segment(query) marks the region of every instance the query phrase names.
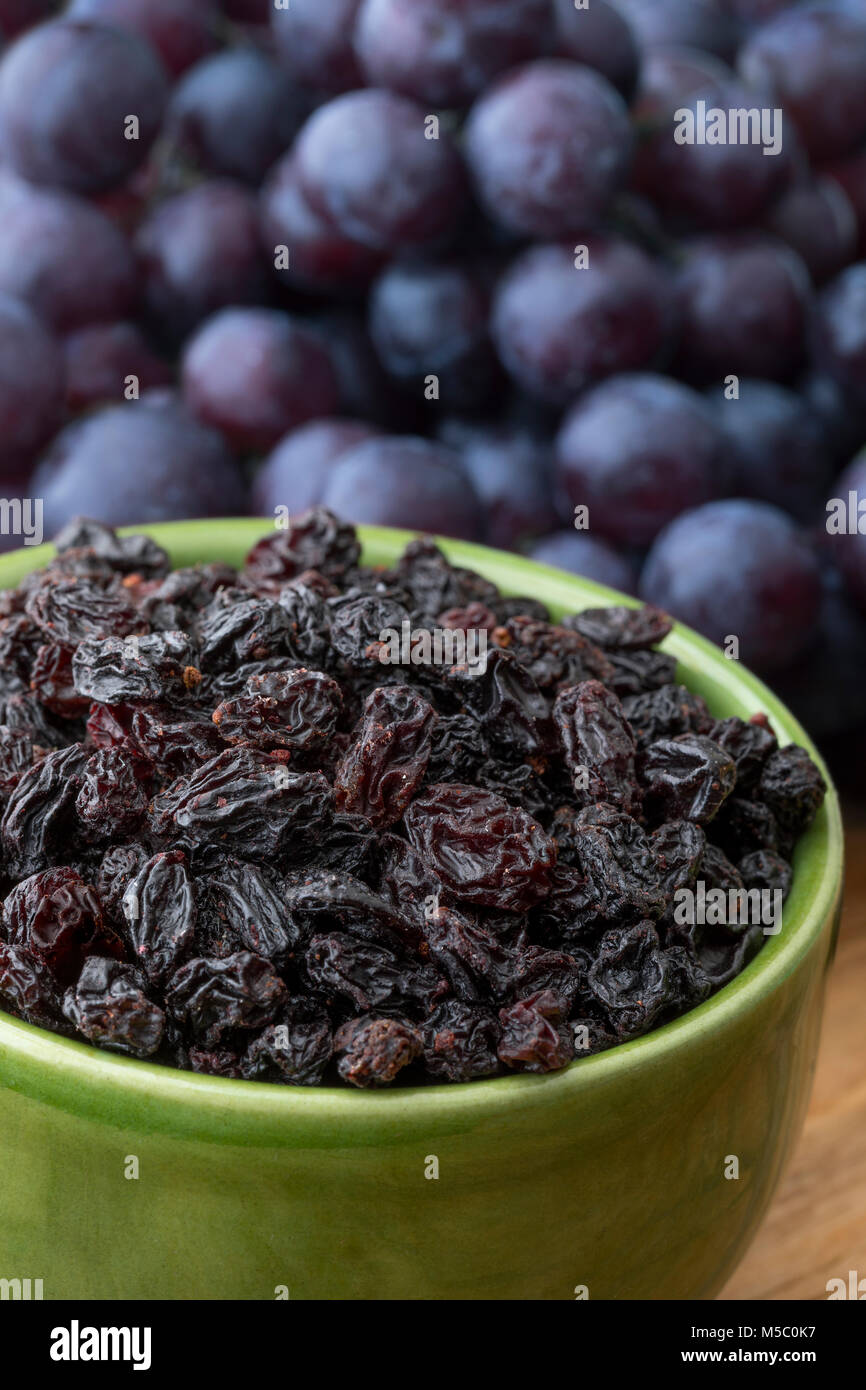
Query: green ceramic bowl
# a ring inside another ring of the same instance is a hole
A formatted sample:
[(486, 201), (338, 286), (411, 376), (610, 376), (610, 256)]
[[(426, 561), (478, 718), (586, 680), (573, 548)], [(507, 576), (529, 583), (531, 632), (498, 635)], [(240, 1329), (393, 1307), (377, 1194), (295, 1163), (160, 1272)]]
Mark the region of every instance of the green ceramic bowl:
[[(575, 1062), (561, 1073), (370, 1093), (331, 1089), (295, 1089), (203, 1077), (113, 1056), (0, 1015), (0, 1278), (42, 1279), (45, 1298), (120, 1299), (459, 1299), (574, 1299), (584, 1287), (591, 1299), (709, 1299), (721, 1288), (755, 1234), (802, 1124), (816, 1056), (826, 973), (832, 955), (842, 882), (842, 831), (834, 791), (799, 849), (783, 929), (734, 982), (693, 1012), (637, 1041)], [(718, 716), (767, 710), (781, 739), (814, 749), (794, 719), (761, 683), (701, 638), (679, 627), (665, 644)], [(531, 593), (558, 613), (620, 599), (598, 585), (508, 555), (465, 544), (443, 543), (454, 560), (477, 568), (510, 593)], [(217, 559), (238, 563), (266, 523), (246, 520), (148, 527), (178, 565)], [(389, 562), (408, 539), (406, 533), (364, 529), (365, 560)], [(12, 585), (51, 554), (47, 546), (0, 559), (0, 586)]]

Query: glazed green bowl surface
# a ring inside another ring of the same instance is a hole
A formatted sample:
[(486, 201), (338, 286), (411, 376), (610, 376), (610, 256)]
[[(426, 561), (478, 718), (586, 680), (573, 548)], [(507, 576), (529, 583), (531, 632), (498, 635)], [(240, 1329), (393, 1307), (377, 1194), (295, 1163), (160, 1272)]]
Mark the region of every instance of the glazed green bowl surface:
[[(185, 1073), (99, 1051), (0, 1014), (0, 1278), (42, 1279), (46, 1299), (641, 1299), (712, 1298), (738, 1263), (765, 1212), (804, 1118), (817, 1051), (826, 972), (832, 956), (842, 885), (842, 831), (834, 790), (798, 850), (782, 928), (737, 979), (696, 1010), (638, 1040), (574, 1062), (560, 1073), (370, 1092), (331, 1088), (292, 1088)], [(689, 630), (677, 626), (664, 645), (680, 662), (680, 676), (721, 716), (767, 711), (780, 740), (814, 748), (792, 716), (756, 678)], [(600, 585), (503, 553), (445, 540), (450, 558), (480, 571), (510, 593), (528, 594), (547, 603), (555, 615), (623, 599)], [(217, 559), (238, 563), (269, 523), (242, 519), (146, 527), (178, 566)], [(388, 564), (410, 538), (408, 533), (361, 527), (366, 563)], [(45, 546), (0, 558), (0, 587), (10, 587), (54, 553)]]

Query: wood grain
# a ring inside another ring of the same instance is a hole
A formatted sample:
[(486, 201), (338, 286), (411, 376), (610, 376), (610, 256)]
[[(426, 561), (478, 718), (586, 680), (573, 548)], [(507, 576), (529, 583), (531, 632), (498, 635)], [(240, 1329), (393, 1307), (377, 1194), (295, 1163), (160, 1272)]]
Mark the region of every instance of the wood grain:
[(848, 816), (846, 897), (837, 954), (830, 976), (820, 1051), (811, 1103), (802, 1137), (775, 1199), (752, 1247), (720, 1296), (722, 1300), (826, 1299), (826, 1281), (837, 1276), (847, 1280), (849, 1269), (866, 1278), (866, 809), (851, 811)]

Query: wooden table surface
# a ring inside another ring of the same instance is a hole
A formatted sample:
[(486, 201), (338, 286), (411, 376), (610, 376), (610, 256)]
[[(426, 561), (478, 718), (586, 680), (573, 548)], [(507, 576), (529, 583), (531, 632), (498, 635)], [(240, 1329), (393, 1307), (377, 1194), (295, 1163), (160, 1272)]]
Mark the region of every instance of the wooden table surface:
[(804, 1130), (773, 1204), (746, 1257), (719, 1297), (724, 1300), (825, 1299), (827, 1279), (840, 1277), (846, 1280), (851, 1269), (866, 1279), (866, 809), (847, 809), (847, 887), (839, 944), (829, 983), (821, 1045), (812, 1098)]

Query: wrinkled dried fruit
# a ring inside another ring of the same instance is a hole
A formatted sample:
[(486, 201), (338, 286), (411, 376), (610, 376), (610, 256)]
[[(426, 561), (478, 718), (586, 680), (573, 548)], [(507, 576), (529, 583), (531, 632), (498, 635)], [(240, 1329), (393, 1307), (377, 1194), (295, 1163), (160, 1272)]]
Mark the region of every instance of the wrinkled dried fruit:
[(357, 1087), (366, 1088), (390, 1084), (400, 1072), (422, 1053), (422, 1040), (416, 1029), (398, 1019), (390, 1018), (371, 1019), (359, 1018), (342, 1024), (335, 1037), (335, 1048), (339, 1054), (338, 1071), (343, 1080)]
[(181, 697), (200, 682), (201, 676), (195, 665), (196, 655), (188, 634), (171, 631), (127, 638), (88, 638), (79, 645), (72, 660), (74, 686), (79, 695), (104, 704), (153, 703)]
[(362, 720), (353, 741), (336, 770), (334, 784), (336, 805), (339, 810), (364, 816), (377, 830), (400, 820), (423, 779), (429, 758), (436, 715), (428, 701), (406, 685), (376, 688), (366, 699)]
[(706, 824), (714, 818), (736, 784), (736, 766), (732, 758), (717, 744), (705, 736), (688, 733), (669, 739), (658, 740), (649, 746), (641, 761), (641, 779), (646, 789), (647, 810), (657, 819), (666, 820), (680, 818)]
[(286, 748), (305, 755), (321, 748), (333, 733), (342, 708), (342, 694), (336, 682), (321, 672), (302, 668), (289, 672), (271, 672), (251, 677), (243, 694), (220, 704), (212, 716), (224, 741), (231, 744), (248, 743), (263, 749)]
[(165, 997), (167, 1007), (175, 1019), (187, 1028), (210, 1049), (233, 1029), (254, 1030), (270, 1025), (286, 1004), (287, 996), (285, 984), (269, 962), (249, 952), (241, 951), (222, 959), (197, 957), (188, 961), (172, 977)]
[(3, 932), (10, 944), (25, 948), (46, 966), (56, 980), (65, 984), (75, 979), (86, 957), (92, 954), (120, 955), (120, 943), (104, 924), (101, 905), (93, 888), (73, 868), (61, 867), (36, 874), (20, 882), (5, 899), (2, 916)]
[(89, 1041), (112, 1050), (141, 1058), (151, 1056), (158, 1049), (162, 1039), (165, 1017), (163, 1011), (146, 996), (131, 967), (109, 958), (91, 956), (85, 963), (77, 982), (66, 991), (63, 1004), (63, 1013)]
[(556, 859), (556, 844), (526, 812), (491, 793), (458, 784), (442, 784), (429, 788), (413, 801), (404, 818), (410, 840), (445, 886), (461, 901), (522, 912), (545, 895)]
[(175, 970), (192, 945), (196, 920), (196, 911), (193, 887), (185, 856), (179, 850), (154, 856), (145, 863), (130, 881), (123, 895), (121, 906), (125, 927), (125, 933), (136, 961), (150, 982), (159, 983)]
[(295, 831), (324, 831), (330, 807), (330, 788), (321, 773), (293, 773), (282, 763), (257, 750), (243, 747), (227, 750), (173, 783), (152, 802), (151, 821), (153, 832), (162, 838), (180, 832), (195, 842), (218, 840), (222, 845), (245, 857), (270, 861), (285, 849), (287, 841)]
[[(485, 577), (452, 564), (430, 539), (413, 540), (391, 568), (362, 568), (356, 531), (319, 508), (264, 537), (240, 571), (219, 562), (168, 572), (168, 557), (149, 537), (121, 537), (103, 523), (77, 519), (59, 537), (57, 558), (0, 595), (0, 837), (5, 898), (0, 915), (0, 1008), (42, 1027), (209, 1077), (299, 1086), (452, 1083), (556, 1070), (672, 1020), (729, 982), (764, 944), (763, 926), (739, 912), (761, 891), (788, 895), (796, 838), (812, 822), (826, 787), (804, 749), (779, 748), (766, 716), (714, 718), (703, 699), (677, 681), (675, 656), (655, 649), (671, 623), (658, 609), (620, 606), (554, 618), (537, 599), (502, 595)], [(718, 889), (712, 912), (688, 909)]]
[(560, 736), (567, 766), (571, 774), (575, 796), (580, 804), (603, 801), (619, 805), (630, 814), (638, 809), (640, 800), (635, 777), (635, 740), (619, 699), (601, 683), (593, 680), (563, 690), (557, 697), (554, 707), (554, 717)]

